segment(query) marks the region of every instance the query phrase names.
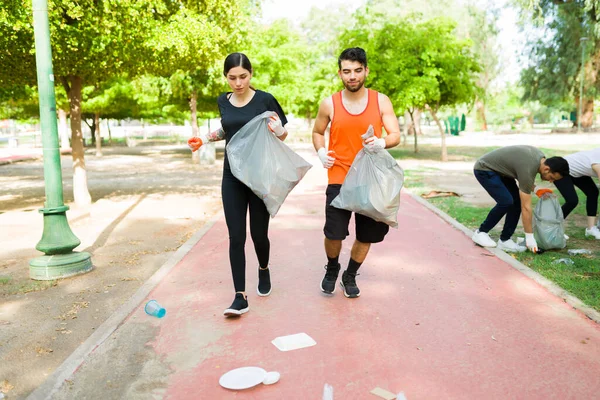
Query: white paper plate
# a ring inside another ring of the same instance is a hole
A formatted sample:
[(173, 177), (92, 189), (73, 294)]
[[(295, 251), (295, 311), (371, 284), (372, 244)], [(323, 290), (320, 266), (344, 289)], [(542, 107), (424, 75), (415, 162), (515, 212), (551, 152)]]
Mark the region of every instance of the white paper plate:
[(309, 347), (316, 345), (316, 341), (309, 336), (305, 332), (297, 334), (279, 337), (275, 338), (272, 342), (279, 350), (283, 351), (287, 351), (294, 350), (302, 348)]
[(253, 387), (261, 383), (265, 380), (267, 373), (264, 369), (257, 367), (242, 367), (230, 371), (221, 376), (219, 383), (224, 388), (235, 390), (241, 390)]

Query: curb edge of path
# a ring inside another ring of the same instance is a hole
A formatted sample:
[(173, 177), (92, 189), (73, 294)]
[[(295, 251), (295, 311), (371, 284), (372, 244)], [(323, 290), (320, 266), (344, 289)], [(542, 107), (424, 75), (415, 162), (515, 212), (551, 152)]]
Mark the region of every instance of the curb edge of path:
[[(579, 299), (568, 292), (556, 284), (512, 257), (505, 252), (496, 248), (481, 248), (490, 252), (500, 259), (519, 271), (545, 288), (550, 292), (564, 301), (573, 308), (581, 312), (588, 318), (596, 323), (600, 323), (600, 313), (592, 308), (586, 305)], [(410, 197), (436, 214), (455, 228), (463, 232), (470, 239), (474, 232), (426, 200), (406, 189), (404, 190)]]
[(140, 288), (101, 324), (95, 332), (76, 348), (50, 376), (25, 399), (30, 400), (50, 399), (60, 388), (67, 379), (74, 374), (79, 367), (84, 363), (86, 358), (107, 339), (114, 332), (119, 328), (126, 319), (141, 303), (148, 295), (162, 280), (188, 253), (202, 238), (222, 216), (223, 212), (222, 207), (189, 239), (172, 255), (166, 261)]

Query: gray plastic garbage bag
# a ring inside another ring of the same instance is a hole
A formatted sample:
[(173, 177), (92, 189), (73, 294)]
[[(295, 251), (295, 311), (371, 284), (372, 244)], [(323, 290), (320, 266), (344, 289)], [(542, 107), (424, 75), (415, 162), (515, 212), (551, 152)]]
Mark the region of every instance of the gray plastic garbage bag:
[(267, 111), (251, 120), (238, 131), (231, 139), (227, 145), (227, 155), (231, 171), (234, 176), (249, 187), (255, 194), (263, 200), (270, 215), (274, 217), (290, 192), (312, 166), (280, 140), (268, 129), (268, 121), (270, 116), (276, 113)]
[[(394, 158), (385, 150), (373, 151), (363, 148), (357, 154), (343, 183), (339, 195), (330, 203), (334, 207), (349, 210), (369, 217), (377, 221), (385, 223), (397, 229), (397, 214), (400, 202), (400, 192), (402, 188), (404, 179), (403, 171)], [(374, 135), (372, 125), (361, 138), (365, 139)]]
[(566, 247), (566, 240), (564, 236), (564, 220), (563, 213), (556, 195), (548, 193), (542, 196), (536, 205), (533, 218), (534, 232), (534, 236), (539, 248), (544, 250), (555, 249), (561, 249)]

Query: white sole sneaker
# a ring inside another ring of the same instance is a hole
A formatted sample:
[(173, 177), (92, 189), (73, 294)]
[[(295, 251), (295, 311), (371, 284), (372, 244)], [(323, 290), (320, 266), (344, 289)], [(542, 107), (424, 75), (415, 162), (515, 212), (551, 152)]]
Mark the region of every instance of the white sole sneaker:
[(225, 315), (223, 316), (239, 316), (249, 311), (249, 307), (247, 307), (245, 308), (240, 310), (230, 309), (226, 309), (223, 314)]
[(257, 295), (261, 297), (265, 297), (270, 295), (272, 290), (272, 288), (265, 294), (261, 293), (258, 288), (257, 286)]
[(499, 241), (497, 245), (497, 249), (501, 250), (505, 252), (519, 253), (524, 252), (528, 249), (527, 248), (523, 246), (512, 247), (503, 245), (501, 241)]
[(585, 237), (588, 238), (600, 239), (600, 232), (596, 233), (594, 231), (590, 232), (587, 228), (585, 232)]
[(489, 236), (490, 235), (477, 231), (476, 231), (471, 238), (472, 238), (473, 242), (478, 245), (482, 247), (488, 247), (493, 248), (497, 246), (496, 242), (493, 241)]

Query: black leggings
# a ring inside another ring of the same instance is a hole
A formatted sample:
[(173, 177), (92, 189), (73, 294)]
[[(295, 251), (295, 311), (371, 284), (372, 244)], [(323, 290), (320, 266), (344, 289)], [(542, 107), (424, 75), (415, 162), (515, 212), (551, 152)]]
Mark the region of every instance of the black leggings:
[(599, 192), (598, 188), (591, 177), (587, 176), (574, 178), (576, 177), (568, 176), (554, 182), (554, 183), (558, 190), (564, 198), (565, 202), (562, 207), (563, 215), (565, 219), (578, 204), (578, 197), (574, 187), (577, 186), (586, 196), (586, 208), (587, 216), (592, 217), (597, 215), (598, 202)]
[(240, 292), (245, 291), (245, 258), (246, 224), (247, 209), (250, 209), (250, 231), (260, 267), (264, 268), (268, 267), (270, 248), (270, 243), (268, 237), (268, 229), (270, 216), (263, 201), (257, 196), (244, 184), (234, 177), (229, 169), (224, 169), (222, 183), (222, 199), (225, 217), (229, 233), (229, 255), (235, 291)]

